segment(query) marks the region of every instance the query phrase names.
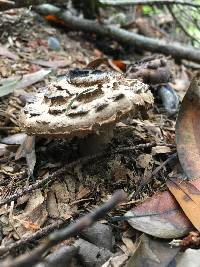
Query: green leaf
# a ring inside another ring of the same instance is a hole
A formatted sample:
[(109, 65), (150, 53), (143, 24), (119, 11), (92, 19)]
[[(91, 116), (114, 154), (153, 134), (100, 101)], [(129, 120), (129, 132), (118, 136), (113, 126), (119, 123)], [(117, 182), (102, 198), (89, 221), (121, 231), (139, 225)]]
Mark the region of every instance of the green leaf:
[(16, 87), (16, 86), (18, 83), (22, 78), (21, 76), (19, 77), (17, 77), (13, 80), (9, 81), (5, 81), (2, 85), (1, 87), (0, 85), (0, 97), (5, 96), (13, 92)]

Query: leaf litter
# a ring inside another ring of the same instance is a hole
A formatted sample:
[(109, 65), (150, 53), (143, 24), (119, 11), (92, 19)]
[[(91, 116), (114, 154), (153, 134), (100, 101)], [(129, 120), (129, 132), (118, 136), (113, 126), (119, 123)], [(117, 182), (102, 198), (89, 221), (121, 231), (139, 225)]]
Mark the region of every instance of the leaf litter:
[[(176, 257), (178, 249), (170, 249), (167, 239), (179, 238), (199, 227), (198, 216), (192, 212), (199, 202), (198, 193), (199, 184), (198, 179), (189, 182), (170, 178), (171, 176), (180, 177), (180, 166), (178, 162), (174, 159), (165, 165), (161, 165), (174, 153), (175, 137), (175, 119), (167, 114), (160, 112), (160, 103), (155, 101), (155, 109), (148, 112), (145, 121), (141, 118), (122, 122), (116, 127), (110, 150), (105, 157), (95, 158), (92, 162), (80, 163), (52, 183), (48, 183), (10, 205), (4, 206), (1, 212), (0, 221), (3, 226), (3, 238), (0, 248), (31, 235), (55, 222), (77, 218), (81, 213), (91, 209), (107, 198), (115, 189), (122, 188), (132, 195), (139, 187), (142, 178), (145, 182), (137, 197), (122, 205), (110, 215), (110, 221), (117, 215), (124, 219), (116, 225), (125, 231), (130, 228), (124, 220), (127, 220), (132, 228), (134, 234), (116, 242), (129, 252), (128, 256), (120, 250), (121, 255), (112, 257), (107, 263), (109, 267), (120, 262), (123, 266), (128, 260), (128, 266), (144, 266), (144, 262), (150, 262), (152, 266), (160, 266), (161, 262), (165, 266)], [(98, 59), (95, 63), (97, 53), (93, 44), (84, 45), (85, 39), (80, 35), (76, 41), (68, 35), (59, 32), (62, 47), (61, 51), (49, 51), (47, 45), (49, 34), (57, 34), (56, 30), (46, 25), (37, 25), (34, 20), (29, 31), (20, 31), (17, 46), (14, 38), (13, 47), (14, 54), (19, 55), (18, 46), (25, 48), (24, 53), (20, 52), (24, 59), (18, 58), (15, 66), (12, 66), (15, 76), (14, 80), (10, 80), (11, 75), (10, 68), (6, 68), (14, 58), (9, 59), (2, 57), (4, 68), (0, 66), (0, 72), (4, 74), (2, 86), (7, 86), (1, 96), (0, 117), (1, 168), (0, 177), (1, 200), (26, 188), (34, 183), (28, 175), (25, 160), (18, 155), (16, 162), (12, 160), (19, 154), (16, 149), (7, 151), (10, 146), (22, 144), (19, 140), (14, 138), (17, 130), (13, 125), (18, 126), (17, 119), (19, 108), (17, 104), (22, 93), (27, 92), (37, 92), (39, 88), (57, 76), (65, 74), (67, 68), (86, 67), (89, 62), (93, 62), (88, 67), (96, 68), (97, 62), (100, 69), (114, 70), (120, 72), (125, 72), (130, 60), (112, 60), (101, 52), (102, 59)], [(181, 165), (188, 178), (199, 178), (198, 166), (195, 162), (199, 155), (197, 150), (199, 130), (198, 117), (199, 103), (196, 97), (193, 103), (187, 93), (182, 103), (176, 126), (176, 141), (179, 159)], [(37, 180), (47, 177), (60, 166), (64, 165), (78, 158), (77, 143), (75, 139), (70, 143), (63, 140), (38, 140), (36, 146), (37, 162), (33, 154), (28, 161), (32, 172), (36, 163), (35, 174)], [(182, 95), (188, 84), (188, 73), (184, 76), (184, 69), (178, 66), (171, 59), (170, 63), (181, 77), (185, 77), (182, 85), (176, 79), (177, 93)], [(192, 253), (183, 254), (177, 261), (177, 266), (183, 266), (188, 260), (192, 262), (191, 255), (198, 259), (197, 253)], [(53, 71), (40, 69), (30, 73), (38, 65), (53, 68)], [(16, 89), (19, 93), (16, 100), (12, 93)], [(7, 145), (5, 140), (9, 135), (12, 140)], [(168, 180), (168, 187), (175, 197), (167, 191), (166, 180)], [(29, 151), (35, 155), (33, 145)], [(140, 231), (149, 234), (140, 236)], [(136, 249), (137, 239), (141, 241)], [(30, 31), (34, 32), (30, 39)], [(102, 62), (107, 64), (101, 67)], [(120, 153), (114, 150), (121, 149)], [(186, 199), (192, 199), (188, 203)], [(155, 239), (147, 235), (153, 235)], [(185, 133), (189, 139), (185, 138)], [(159, 170), (154, 172), (160, 166)]]

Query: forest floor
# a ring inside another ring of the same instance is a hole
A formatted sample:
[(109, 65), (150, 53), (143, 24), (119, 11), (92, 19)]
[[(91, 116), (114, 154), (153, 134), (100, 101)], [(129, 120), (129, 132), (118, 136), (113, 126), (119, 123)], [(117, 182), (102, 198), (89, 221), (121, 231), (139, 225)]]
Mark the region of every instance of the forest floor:
[[(12, 51), (12, 55), (0, 57), (0, 70), (1, 84), (8, 77), (37, 73), (34, 77), (38, 82), (13, 92), (0, 98), (0, 191), (0, 248), (1, 258), (5, 259), (8, 255), (16, 256), (35, 247), (46, 234), (57, 228), (72, 222), (86, 212), (90, 211), (108, 199), (118, 189), (122, 189), (130, 195), (129, 201), (120, 205), (100, 222), (111, 225), (115, 238), (114, 251), (120, 251), (127, 254), (136, 247), (136, 241), (140, 234), (124, 221), (112, 222), (113, 216), (121, 216), (149, 197), (166, 189), (166, 180), (177, 175), (177, 170), (179, 166), (177, 162), (175, 138), (175, 124), (177, 112), (172, 115), (168, 114), (157, 99), (152, 107), (143, 118), (129, 119), (118, 123), (114, 130), (114, 137), (105, 151), (88, 159), (80, 158), (77, 147), (77, 140), (50, 139), (44, 138), (36, 140), (36, 163), (34, 173), (34, 178), (28, 176), (26, 158), (15, 159), (18, 148), (25, 138), (25, 133), (21, 132), (18, 122), (20, 110), (23, 106), (23, 96), (27, 92), (37, 92), (38, 88), (46, 86), (49, 81), (53, 81), (59, 76), (65, 75), (69, 69), (86, 67), (88, 63), (99, 57), (110, 57), (131, 63), (152, 54), (142, 52), (129, 47), (124, 47), (109, 38), (102, 39), (97, 36), (69, 30), (59, 26), (51, 25), (39, 16), (33, 13), (26, 13), (23, 9), (7, 12), (0, 18), (0, 24), (1, 46), (5, 45)], [(168, 59), (174, 79), (171, 84), (181, 99), (186, 91), (193, 71), (183, 65), (176, 64), (173, 59)], [(24, 189), (52, 174), (73, 161), (75, 164), (56, 178), (44, 184), (38, 185), (37, 189), (21, 195)], [(49, 48), (48, 41), (52, 36), (58, 39), (61, 49), (56, 51)], [(54, 65), (49, 74), (39, 80), (38, 71), (51, 68), (50, 64)], [(73, 244), (73, 239), (69, 239), (62, 244)], [(106, 70), (114, 70), (109, 66), (104, 66)], [(26, 242), (18, 242), (26, 239)], [(9, 253), (5, 248), (8, 247)]]

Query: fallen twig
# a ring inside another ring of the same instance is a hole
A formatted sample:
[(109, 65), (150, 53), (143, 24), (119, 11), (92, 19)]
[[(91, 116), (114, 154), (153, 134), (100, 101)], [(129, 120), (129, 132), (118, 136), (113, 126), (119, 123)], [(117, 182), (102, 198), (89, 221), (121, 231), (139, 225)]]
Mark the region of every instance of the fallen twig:
[(39, 239), (45, 236), (53, 231), (58, 229), (64, 226), (70, 222), (68, 221), (62, 221), (60, 220), (47, 226), (41, 229), (29, 236), (21, 239), (6, 246), (7, 247), (1, 246), (0, 247), (0, 254), (1, 256), (8, 252), (14, 251), (14, 250), (23, 246), (29, 243)]
[(116, 6), (129, 5), (156, 5), (160, 4), (165, 5), (182, 5), (194, 7), (200, 7), (200, 4), (192, 2), (192, 1), (174, 0), (98, 0), (103, 4)]
[(5, 0), (0, 0), (0, 6), (4, 4), (13, 5), (14, 5), (14, 2), (13, 1)]
[(40, 263), (37, 265), (33, 267), (55, 267), (53, 266), (60, 267), (65, 267), (72, 264), (70, 264), (72, 258), (76, 255), (79, 249), (78, 248), (78, 247), (73, 246), (69, 246), (63, 245), (65, 246), (61, 246), (58, 250), (55, 251), (47, 257), (43, 263)]
[(140, 184), (137, 190), (131, 194), (130, 194), (129, 198), (130, 200), (135, 198), (140, 193), (144, 186), (145, 186), (151, 182), (153, 178), (154, 179), (156, 175), (156, 174), (168, 164), (172, 161), (177, 157), (177, 153), (175, 153), (173, 154), (159, 166), (147, 177), (146, 176), (145, 180), (141, 180)]
[(46, 241), (45, 241), (31, 252), (18, 257), (12, 260), (8, 260), (1, 264), (1, 267), (30, 267), (34, 265), (42, 260), (42, 255), (49, 250), (54, 246), (67, 239), (70, 237), (74, 236), (81, 232), (84, 228), (91, 226), (93, 223), (102, 218), (111, 210), (118, 204), (126, 200), (126, 193), (122, 190), (120, 190), (115, 193), (111, 199), (101, 206), (97, 208), (92, 212), (86, 215), (81, 218), (75, 223), (63, 229), (50, 234)]
[(98, 155), (89, 156), (82, 158), (78, 159), (78, 160), (68, 164), (47, 177), (44, 178), (25, 188), (20, 192), (15, 193), (0, 201), (0, 207), (11, 202), (12, 201), (14, 201), (20, 197), (31, 192), (36, 189), (42, 186), (47, 183), (51, 182), (57, 179), (62, 174), (68, 171), (69, 171), (70, 168), (72, 168), (78, 164), (83, 163), (85, 163), (99, 156), (100, 156), (104, 155), (102, 153)]
[(182, 26), (182, 24), (177, 17), (173, 10), (171, 6), (169, 6), (167, 7), (171, 15), (177, 24), (178, 26), (185, 34), (187, 36), (192, 40), (198, 43), (200, 43), (200, 40), (199, 40), (190, 34), (187, 30), (187, 28), (186, 30), (183, 24)]
[[(106, 151), (93, 155), (84, 157), (77, 160), (73, 162), (68, 164), (47, 177), (44, 178), (25, 188), (20, 192), (15, 193), (5, 198), (0, 201), (0, 207), (11, 202), (16, 200), (20, 197), (31, 192), (36, 189), (37, 189), (47, 183), (52, 182), (57, 179), (58, 179), (58, 177), (64, 173), (69, 171), (69, 169), (74, 167), (79, 164), (85, 164), (90, 161), (92, 161), (95, 159), (107, 156), (109, 153), (111, 154), (124, 152), (138, 149), (154, 147), (154, 146), (159, 145), (154, 142), (151, 143), (141, 144), (131, 147), (125, 147), (117, 148), (116, 150)], [(165, 145), (167, 144), (162, 144)]]
[(61, 9), (51, 5), (41, 5), (43, 6), (38, 6), (36, 10), (40, 13), (45, 16), (50, 15), (54, 15), (65, 22), (66, 26), (71, 29), (80, 30), (87, 32), (96, 33), (105, 36), (111, 37), (122, 43), (133, 45), (142, 49), (153, 52), (160, 53), (173, 56), (175, 58), (181, 59), (185, 59), (199, 63), (200, 63), (200, 50), (188, 46), (183, 46), (179, 44), (173, 44), (165, 43), (164, 41), (147, 37), (116, 27), (117, 26), (104, 25), (94, 21), (80, 18), (73, 16), (67, 11), (62, 11)]
[[(24, 0), (26, 1), (18, 0), (13, 1), (5, 0), (0, 0), (0, 11), (3, 11), (8, 10), (14, 8), (28, 7), (36, 5), (40, 5), (46, 3), (55, 3), (55, 1), (53, 0)], [(63, 3), (66, 1), (62, 0), (57, 0), (56, 3)]]

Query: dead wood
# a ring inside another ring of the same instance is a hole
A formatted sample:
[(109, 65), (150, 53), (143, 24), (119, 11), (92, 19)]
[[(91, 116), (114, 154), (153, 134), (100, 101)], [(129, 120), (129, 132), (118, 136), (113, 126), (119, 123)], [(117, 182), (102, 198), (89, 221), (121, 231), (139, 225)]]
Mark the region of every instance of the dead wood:
[(67, 221), (62, 221), (60, 220), (45, 227), (44, 227), (36, 232), (27, 237), (21, 239), (17, 241), (6, 246), (0, 246), (0, 254), (1, 256), (7, 253), (7, 252), (11, 253), (10, 252), (15, 250), (30, 243), (43, 237), (49, 234), (55, 230), (60, 229), (60, 228), (65, 226), (69, 223), (67, 219)]
[(48, 15), (54, 15), (61, 19), (65, 22), (67, 27), (76, 30), (81, 30), (88, 33), (96, 33), (105, 36), (110, 37), (122, 43), (134, 46), (144, 50), (149, 51), (156, 53), (161, 53), (166, 55), (170, 55), (178, 59), (184, 59), (195, 62), (200, 63), (200, 50), (187, 46), (183, 46), (179, 44), (171, 43), (167, 43), (161, 40), (151, 38), (147, 37), (119, 28), (115, 26), (106, 25), (98, 23), (98, 22), (85, 19), (78, 18), (72, 15), (68, 12), (60, 9), (51, 5), (42, 5), (37, 8), (37, 11), (43, 15), (47, 16)]
[(73, 256), (74, 258), (78, 251), (79, 250), (78, 247), (72, 246), (68, 246), (64, 245), (59, 248), (59, 249), (55, 251), (51, 254), (45, 259), (45, 262), (40, 263), (34, 266), (35, 267), (62, 267), (71, 266), (71, 263)]
[(80, 258), (80, 262), (84, 265), (82, 266), (93, 267), (99, 267), (103, 265), (107, 260), (113, 256), (113, 253), (108, 250), (108, 249), (101, 247), (99, 247), (81, 238), (77, 240), (76, 241), (74, 245), (75, 247), (79, 248), (77, 257)]
[(91, 226), (93, 223), (102, 218), (117, 205), (121, 202), (126, 200), (127, 197), (125, 192), (123, 190), (119, 190), (113, 195), (111, 199), (101, 206), (97, 208), (92, 212), (86, 215), (79, 219), (76, 223), (72, 224), (65, 228), (55, 232), (49, 235), (49, 236), (42, 244), (37, 247), (30, 253), (25, 254), (16, 258), (12, 260), (10, 259), (1, 264), (1, 267), (29, 267), (33, 266), (42, 260), (42, 255), (49, 250), (54, 246), (71, 237), (75, 236), (87, 227)]
[[(12, 1), (6, 0), (0, 0), (0, 11), (3, 11), (8, 10), (14, 8), (18, 8), (34, 6), (43, 4), (48, 3), (55, 3), (55, 1), (51, 0), (27, 0), (23, 1), (19, 0)], [(61, 0), (57, 0), (55, 4), (64, 3), (67, 1)]]
[(200, 7), (200, 4), (195, 3), (191, 1), (177, 0), (101, 0), (99, 1), (103, 4), (116, 6), (131, 5), (160, 5), (158, 4), (167, 5), (181, 5), (195, 7)]

